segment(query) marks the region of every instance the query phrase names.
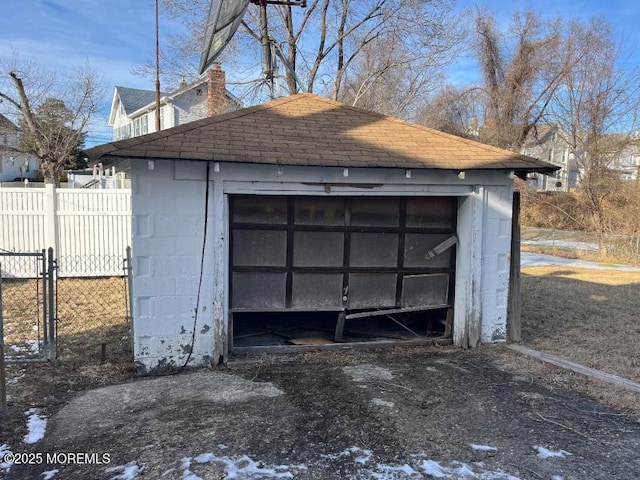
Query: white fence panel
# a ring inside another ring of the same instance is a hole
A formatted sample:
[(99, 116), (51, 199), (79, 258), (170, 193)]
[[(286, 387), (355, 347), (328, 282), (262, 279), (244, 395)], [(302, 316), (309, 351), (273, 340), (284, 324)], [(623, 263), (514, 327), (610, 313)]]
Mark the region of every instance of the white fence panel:
[[(34, 252), (51, 247), (55, 249), (59, 267), (59, 276), (105, 276), (122, 275), (122, 262), (126, 247), (131, 244), (131, 189), (57, 189), (54, 196), (48, 188), (0, 188), (0, 250), (16, 252)], [(2, 265), (3, 275), (18, 277), (25, 275), (20, 266)]]
[(130, 190), (94, 190), (66, 189), (57, 191), (58, 256), (59, 276), (105, 276), (122, 274), (122, 261), (126, 247), (131, 244), (131, 197)]

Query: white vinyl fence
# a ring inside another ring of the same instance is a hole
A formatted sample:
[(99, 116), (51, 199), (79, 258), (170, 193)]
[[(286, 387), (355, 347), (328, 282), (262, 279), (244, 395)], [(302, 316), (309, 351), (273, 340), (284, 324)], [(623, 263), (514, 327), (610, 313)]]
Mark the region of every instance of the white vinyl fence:
[[(58, 275), (68, 277), (101, 276), (123, 275), (122, 262), (127, 246), (131, 245), (131, 189), (55, 189), (51, 184), (41, 188), (0, 188), (0, 250), (12, 252), (36, 252), (53, 246), (59, 267)], [(2, 265), (3, 276), (21, 277), (25, 274), (19, 266), (8, 263)]]

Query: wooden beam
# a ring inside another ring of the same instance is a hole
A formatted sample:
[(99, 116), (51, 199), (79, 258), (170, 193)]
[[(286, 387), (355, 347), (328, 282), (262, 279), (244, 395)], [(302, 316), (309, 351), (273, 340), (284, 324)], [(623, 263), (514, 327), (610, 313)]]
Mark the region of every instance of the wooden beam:
[(508, 345), (507, 347), (517, 352), (550, 364), (579, 373), (586, 376), (605, 382), (613, 384), (634, 392), (640, 393), (640, 384), (622, 377), (597, 370), (579, 364), (553, 355), (528, 348), (521, 345)]
[(521, 201), (520, 192), (513, 192), (512, 224), (510, 272), (509, 289), (508, 312), (508, 323), (507, 328), (509, 341), (514, 342), (521, 342), (521, 336), (521, 257), (520, 244), (521, 240), (520, 219), (520, 213)]

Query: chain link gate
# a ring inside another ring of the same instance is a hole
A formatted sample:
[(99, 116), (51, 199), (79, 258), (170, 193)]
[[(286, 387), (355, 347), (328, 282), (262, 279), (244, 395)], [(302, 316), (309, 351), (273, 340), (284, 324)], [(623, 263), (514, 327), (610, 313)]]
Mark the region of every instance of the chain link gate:
[(0, 342), (6, 362), (55, 361), (57, 357), (56, 286), (56, 263), (52, 248), (32, 253), (0, 252)]

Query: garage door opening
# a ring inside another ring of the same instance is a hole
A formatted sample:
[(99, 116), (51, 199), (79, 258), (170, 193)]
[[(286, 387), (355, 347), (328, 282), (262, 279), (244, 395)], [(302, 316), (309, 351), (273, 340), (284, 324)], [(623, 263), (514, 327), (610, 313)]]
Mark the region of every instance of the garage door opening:
[(230, 198), (230, 316), (231, 349), (272, 346), (393, 341), (404, 342), (432, 338), (450, 337), (455, 273), (457, 197), (360, 197), (260, 196), (238, 195)]

